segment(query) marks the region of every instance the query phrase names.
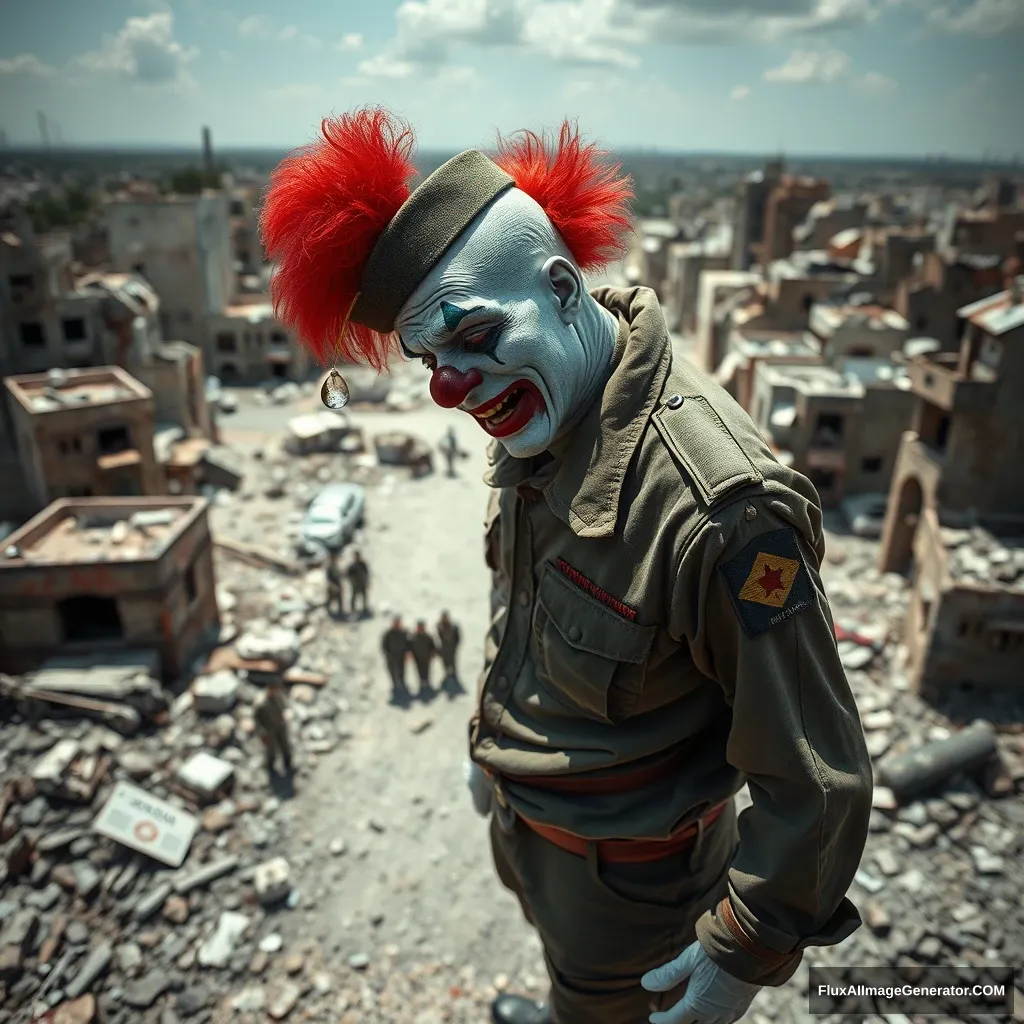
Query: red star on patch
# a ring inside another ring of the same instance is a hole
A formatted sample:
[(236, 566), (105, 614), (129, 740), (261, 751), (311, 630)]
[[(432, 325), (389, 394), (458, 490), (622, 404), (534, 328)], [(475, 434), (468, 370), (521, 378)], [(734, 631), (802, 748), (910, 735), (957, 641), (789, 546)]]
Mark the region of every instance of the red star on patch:
[(776, 608), (784, 607), (800, 568), (800, 561), (772, 553), (761, 551), (756, 556), (746, 580), (738, 594), (740, 599)]
[(781, 567), (771, 568), (765, 563), (762, 576), (756, 582), (763, 589), (765, 599), (771, 597), (775, 591), (784, 589), (783, 576), (783, 570)]

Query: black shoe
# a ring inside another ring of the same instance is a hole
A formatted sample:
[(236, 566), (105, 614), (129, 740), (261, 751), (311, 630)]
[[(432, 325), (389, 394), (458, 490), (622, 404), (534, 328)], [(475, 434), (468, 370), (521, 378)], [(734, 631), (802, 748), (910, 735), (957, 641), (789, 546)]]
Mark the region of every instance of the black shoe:
[(539, 1003), (521, 996), (506, 994), (502, 994), (491, 1003), (491, 1013), (493, 1024), (553, 1024), (553, 1020), (547, 1003)]

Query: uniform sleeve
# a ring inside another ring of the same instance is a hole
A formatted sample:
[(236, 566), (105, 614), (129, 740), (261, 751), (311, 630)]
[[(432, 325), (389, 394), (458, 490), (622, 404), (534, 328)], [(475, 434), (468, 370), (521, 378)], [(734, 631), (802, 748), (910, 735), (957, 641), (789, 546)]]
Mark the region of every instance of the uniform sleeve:
[(730, 871), (728, 897), (698, 921), (697, 936), (711, 957), (734, 976), (755, 984), (780, 985), (795, 973), (805, 946), (837, 944), (860, 926), (859, 914), (846, 896), (866, 843), (873, 777), (857, 708), (838, 655), (832, 618), (818, 573), (823, 544), (818, 508), (796, 494), (753, 498), (722, 510), (688, 548), (681, 561), (675, 607), (698, 668), (719, 683), (733, 712), (726, 754), (728, 762), (746, 777), (753, 803), (739, 818), (740, 843)]

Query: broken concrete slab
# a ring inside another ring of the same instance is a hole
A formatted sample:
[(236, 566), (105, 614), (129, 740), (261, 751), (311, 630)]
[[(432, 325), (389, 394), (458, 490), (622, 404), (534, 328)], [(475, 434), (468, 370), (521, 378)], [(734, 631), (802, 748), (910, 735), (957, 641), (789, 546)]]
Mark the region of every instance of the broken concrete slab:
[(59, 790), (72, 764), (79, 755), (82, 746), (74, 739), (60, 739), (36, 764), (32, 770), (31, 777), (41, 791), (53, 794)]
[(232, 911), (225, 911), (220, 914), (216, 927), (199, 948), (197, 956), (198, 963), (205, 967), (223, 968), (227, 965), (238, 942), (250, 925), (250, 918), (246, 915)]
[(207, 675), (200, 676), (192, 685), (192, 689), (195, 711), (204, 714), (221, 714), (231, 711), (236, 704), (241, 683), (234, 671), (223, 670)]
[(229, 762), (203, 751), (199, 751), (178, 768), (176, 775), (177, 780), (190, 791), (203, 799), (210, 800), (217, 798), (227, 789), (234, 775), (234, 766)]

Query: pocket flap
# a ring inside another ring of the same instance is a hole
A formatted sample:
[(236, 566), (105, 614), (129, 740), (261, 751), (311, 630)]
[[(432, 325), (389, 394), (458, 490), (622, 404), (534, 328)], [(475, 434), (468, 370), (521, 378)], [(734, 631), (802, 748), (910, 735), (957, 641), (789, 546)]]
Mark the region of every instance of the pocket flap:
[(641, 664), (647, 659), (656, 630), (656, 626), (642, 626), (629, 621), (576, 586), (561, 573), (556, 566), (549, 562), (545, 565), (540, 585), (538, 599), (562, 637), (571, 647), (619, 662)]

